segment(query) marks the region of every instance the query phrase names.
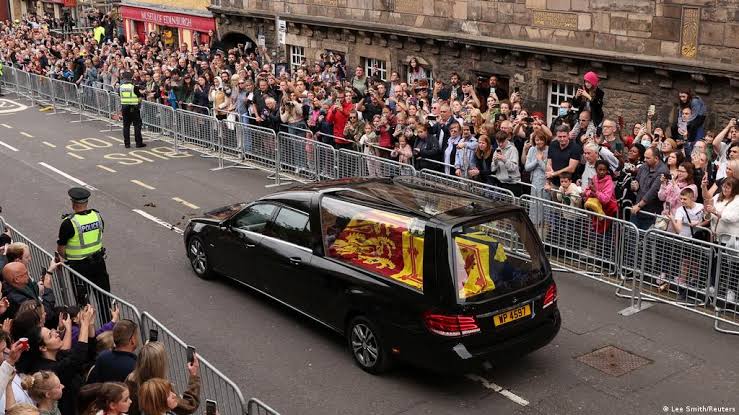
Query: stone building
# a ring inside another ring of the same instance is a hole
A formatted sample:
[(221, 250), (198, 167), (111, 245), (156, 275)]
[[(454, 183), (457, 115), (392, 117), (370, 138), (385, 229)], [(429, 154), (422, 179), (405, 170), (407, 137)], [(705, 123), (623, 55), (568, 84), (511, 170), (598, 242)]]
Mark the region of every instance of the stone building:
[[(691, 89), (708, 103), (710, 114), (707, 127), (714, 128), (739, 112), (739, 0), (286, 0), (212, 0), (210, 9), (218, 19), (220, 36), (225, 39), (240, 33), (253, 40), (262, 38), (268, 48), (277, 48), (279, 57), (294, 65), (306, 57), (310, 62), (327, 50), (345, 52), (348, 65), (377, 66), (387, 75), (396, 70), (404, 78), (410, 57), (417, 57), (434, 76), (447, 78), (455, 70), (469, 79), (499, 73), (511, 88), (519, 87), (529, 106), (552, 114), (561, 99), (573, 95), (587, 70), (595, 70), (601, 77), (606, 96), (606, 113), (615, 118), (619, 115), (632, 122), (645, 119), (649, 104), (657, 105), (658, 124), (667, 125), (679, 89)], [(285, 21), (286, 35), (278, 36), (279, 19)]]

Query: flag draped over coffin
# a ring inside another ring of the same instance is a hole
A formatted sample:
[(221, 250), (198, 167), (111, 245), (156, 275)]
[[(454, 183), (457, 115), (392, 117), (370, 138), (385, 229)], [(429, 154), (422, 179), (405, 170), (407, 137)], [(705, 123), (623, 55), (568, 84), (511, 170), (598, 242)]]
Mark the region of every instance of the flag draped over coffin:
[[(507, 258), (503, 245), (490, 236), (482, 232), (472, 232), (455, 237), (455, 242), (458, 249), (457, 274), (460, 298), (466, 298), (495, 289), (495, 285), (492, 274), (501, 268)], [(461, 269), (463, 264), (465, 270)], [(494, 253), (491, 258), (491, 252)]]
[(359, 267), (395, 280), (419, 290), (423, 290), (423, 235), (411, 231), (413, 218), (376, 210), (371, 210), (355, 215), (339, 234), (334, 242), (328, 249), (329, 256), (341, 259)]

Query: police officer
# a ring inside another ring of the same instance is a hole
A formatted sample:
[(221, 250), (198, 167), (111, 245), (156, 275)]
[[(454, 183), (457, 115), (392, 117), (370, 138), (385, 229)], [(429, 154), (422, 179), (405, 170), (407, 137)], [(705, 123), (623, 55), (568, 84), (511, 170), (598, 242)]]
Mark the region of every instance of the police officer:
[[(57, 251), (61, 257), (65, 259), (69, 267), (105, 291), (110, 292), (110, 283), (105, 262), (105, 251), (103, 247), (102, 238), (104, 230), (104, 222), (98, 210), (88, 208), (88, 200), (91, 194), (87, 189), (76, 187), (68, 191), (72, 204), (73, 213), (64, 216), (60, 227)], [(100, 297), (98, 303), (100, 311), (105, 315), (108, 311), (109, 303)], [(86, 290), (75, 286), (75, 292), (79, 299), (80, 295), (87, 294)]]
[(141, 130), (142, 126), (142, 122), (140, 114), (140, 98), (142, 95), (138, 87), (132, 84), (132, 76), (130, 72), (124, 72), (122, 76), (122, 83), (119, 88), (119, 92), (121, 104), (121, 109), (123, 121), (123, 132), (124, 144), (126, 148), (130, 148), (130, 127), (133, 122), (135, 139), (137, 149), (146, 146), (143, 142)]

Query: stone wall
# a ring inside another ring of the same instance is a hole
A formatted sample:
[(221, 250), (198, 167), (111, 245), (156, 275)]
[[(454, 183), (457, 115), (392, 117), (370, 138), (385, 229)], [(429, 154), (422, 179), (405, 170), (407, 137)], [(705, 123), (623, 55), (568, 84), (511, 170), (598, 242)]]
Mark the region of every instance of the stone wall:
[(287, 19), (334, 20), (342, 25), (400, 33), (424, 30), (481, 42), (524, 42), (527, 47), (546, 46), (589, 52), (597, 55), (609, 52), (634, 59), (661, 58), (684, 65), (701, 67), (707, 64), (716, 64), (726, 69), (739, 59), (739, 0), (282, 0), (212, 0), (214, 10), (239, 10), (249, 13), (282, 15)]

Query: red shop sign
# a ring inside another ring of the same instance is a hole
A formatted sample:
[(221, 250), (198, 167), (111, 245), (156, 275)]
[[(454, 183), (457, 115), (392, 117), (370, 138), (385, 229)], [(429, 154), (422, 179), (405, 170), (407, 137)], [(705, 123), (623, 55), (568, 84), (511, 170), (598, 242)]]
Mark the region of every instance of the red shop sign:
[(77, 3), (77, 1), (75, 0), (63, 0), (63, 7), (69, 8), (73, 8), (76, 7)]
[(120, 9), (121, 16), (125, 19), (129, 19), (139, 21), (151, 22), (160, 26), (166, 26), (184, 28), (202, 32), (206, 32), (210, 30), (215, 30), (215, 23), (213, 18), (207, 17), (195, 16), (177, 13), (162, 12), (141, 8), (122, 6)]

